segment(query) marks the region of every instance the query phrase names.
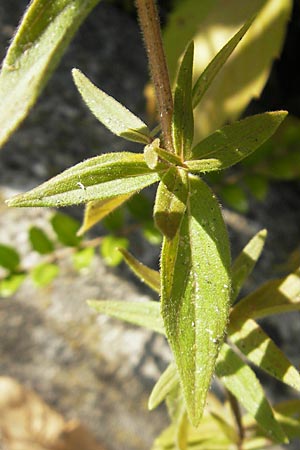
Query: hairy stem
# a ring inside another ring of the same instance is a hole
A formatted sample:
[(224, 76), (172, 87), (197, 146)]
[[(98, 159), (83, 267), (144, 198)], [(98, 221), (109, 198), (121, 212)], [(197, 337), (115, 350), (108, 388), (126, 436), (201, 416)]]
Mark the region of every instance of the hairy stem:
[(162, 42), (159, 18), (155, 0), (136, 0), (136, 4), (141, 28), (145, 43), (150, 68), (151, 76), (155, 89), (158, 110), (164, 143), (165, 148), (170, 152), (174, 152), (172, 140), (172, 126), (173, 102), (165, 56)]

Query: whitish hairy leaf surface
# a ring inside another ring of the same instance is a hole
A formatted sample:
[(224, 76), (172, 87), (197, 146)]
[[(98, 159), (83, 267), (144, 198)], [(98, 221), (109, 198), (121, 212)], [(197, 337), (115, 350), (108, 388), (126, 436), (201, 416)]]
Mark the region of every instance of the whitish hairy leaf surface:
[(275, 280), (266, 283), (254, 292), (241, 300), (235, 307), (235, 314), (242, 318), (261, 318), (269, 315), (300, 310), (300, 267), (298, 270), (283, 279)]
[(162, 177), (157, 191), (154, 209), (154, 218), (156, 226), (163, 234), (169, 238), (173, 238), (175, 235), (181, 223), (186, 207), (188, 192), (188, 177), (187, 172), (179, 168), (172, 166)]
[(160, 292), (160, 276), (159, 272), (148, 267), (143, 264), (139, 261), (131, 254), (127, 250), (120, 248), (119, 250), (122, 254), (126, 263), (139, 279), (146, 284), (151, 288), (158, 293)]
[(82, 235), (92, 227), (99, 222), (109, 214), (125, 202), (130, 198), (132, 194), (127, 194), (125, 195), (120, 195), (115, 197), (102, 200), (88, 202), (85, 208), (84, 217), (82, 225), (77, 233), (80, 237)]
[(102, 91), (89, 81), (89, 79), (78, 70), (74, 68), (72, 72), (74, 81), (83, 99), (91, 111), (102, 124), (104, 125), (113, 133), (128, 140), (146, 144), (150, 142), (149, 135), (149, 131), (146, 125), (137, 117), (112, 97)]
[(245, 281), (247, 280), (260, 256), (264, 247), (267, 235), (267, 230), (261, 230), (252, 238), (235, 260), (232, 266), (232, 276), (231, 280), (232, 284), (232, 293), (231, 298), (232, 303), (235, 301)]
[(230, 292), (230, 282), (229, 278), (230, 262), (229, 246), (227, 233), (218, 203), (211, 191), (203, 181), (196, 177), (190, 176), (189, 181), (190, 194), (185, 215), (180, 228), (173, 239), (165, 239), (163, 244), (161, 264), (162, 290), (162, 310), (167, 336), (174, 354), (184, 393), (188, 412), (191, 422), (196, 426), (200, 421), (219, 349), (222, 343), (227, 322)]
[(172, 126), (173, 142), (175, 150), (175, 153), (183, 159), (189, 159), (190, 152), (193, 140), (194, 126), (193, 118), (192, 95), (192, 83), (193, 63), (194, 45), (193, 42), (188, 46), (179, 69), (174, 95), (174, 108)]
[(100, 313), (143, 327), (159, 333), (164, 334), (163, 324), (159, 308), (159, 303), (154, 301), (144, 302), (111, 301), (88, 300), (88, 305)]
[(300, 390), (300, 377), (299, 373), (284, 354), (255, 321), (251, 319), (244, 320), (239, 318), (234, 310), (230, 317), (228, 333), (231, 342), (235, 344), (244, 355), (253, 363), (274, 377), (295, 389)]
[(280, 442), (287, 442), (287, 438), (275, 418), (272, 409), (267, 400), (260, 384), (255, 374), (249, 366), (243, 362), (240, 358), (227, 344), (223, 344), (216, 366), (216, 373), (222, 380), (227, 389), (233, 394), (244, 407), (255, 419), (260, 426), (271, 439)]
[(179, 384), (179, 380), (176, 367), (174, 363), (171, 363), (163, 373), (155, 385), (153, 389), (149, 398), (148, 405), (149, 410), (155, 409), (161, 402), (165, 400), (166, 396)]
[(72, 167), (64, 172), (25, 194), (20, 194), (8, 201), (8, 206), (65, 206), (75, 204), (85, 203), (92, 200), (101, 200), (127, 194), (134, 193), (159, 180), (159, 176), (148, 168), (145, 162), (143, 154), (137, 154), (126, 152), (116, 153), (106, 154), (89, 159)]
[(206, 172), (228, 168), (233, 165), (244, 159), (258, 148), (271, 136), (272, 136), (278, 127), (287, 115), (287, 111), (276, 111), (255, 115), (226, 126), (216, 131), (193, 148), (192, 153), (192, 159), (197, 161), (190, 161), (185, 164), (192, 170)]
[(99, 0), (51, 0), (35, 0), (32, 1), (10, 46), (2, 67), (0, 78), (0, 96), (1, 100), (0, 111), (0, 120), (1, 124), (0, 135), (0, 146), (4, 144), (11, 134), (26, 116), (34, 103), (76, 31), (82, 22)]
[(195, 108), (200, 102), (203, 96), (220, 70), (250, 27), (254, 19), (249, 20), (217, 54), (198, 78), (194, 85), (192, 94), (193, 98), (193, 107)]
[(264, 86), (274, 59), (280, 54), (285, 35), (286, 28), (292, 8), (292, 0), (228, 0), (224, 7), (224, 0), (206, 1), (191, 1), (179, 2), (171, 16), (165, 31), (165, 48), (172, 79), (176, 72), (176, 62), (182, 53), (187, 42), (194, 38), (195, 45), (194, 74), (196, 78), (201, 75), (210, 62), (222, 48), (243, 25), (251, 17), (256, 16), (255, 20), (249, 30), (219, 73), (203, 97), (200, 105), (195, 110), (195, 135), (197, 139), (205, 137), (226, 123), (237, 119), (252, 98), (259, 96)]

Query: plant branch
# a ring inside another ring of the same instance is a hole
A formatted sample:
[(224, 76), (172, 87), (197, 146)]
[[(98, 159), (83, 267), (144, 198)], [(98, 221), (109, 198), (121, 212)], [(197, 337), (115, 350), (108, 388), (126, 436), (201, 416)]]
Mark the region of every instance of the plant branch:
[(145, 43), (149, 64), (152, 79), (155, 89), (157, 105), (165, 148), (170, 152), (174, 152), (172, 140), (172, 123), (173, 105), (172, 94), (169, 79), (168, 71), (162, 42), (159, 18), (155, 0), (136, 0), (136, 4), (141, 28)]

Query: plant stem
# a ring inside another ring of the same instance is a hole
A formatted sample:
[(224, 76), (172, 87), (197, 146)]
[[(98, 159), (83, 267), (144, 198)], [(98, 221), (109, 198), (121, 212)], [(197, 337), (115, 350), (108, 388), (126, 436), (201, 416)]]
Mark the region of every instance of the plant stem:
[(242, 449), (243, 442), (244, 438), (244, 429), (242, 423), (240, 408), (238, 402), (235, 397), (231, 394), (231, 392), (226, 389), (226, 391), (230, 405), (232, 411), (234, 416), (239, 436), (238, 449)]
[(141, 28), (145, 43), (149, 64), (152, 79), (155, 89), (158, 110), (161, 126), (164, 144), (167, 151), (174, 152), (172, 140), (172, 125), (173, 103), (168, 71), (162, 42), (160, 25), (157, 7), (154, 0), (136, 0), (136, 4)]

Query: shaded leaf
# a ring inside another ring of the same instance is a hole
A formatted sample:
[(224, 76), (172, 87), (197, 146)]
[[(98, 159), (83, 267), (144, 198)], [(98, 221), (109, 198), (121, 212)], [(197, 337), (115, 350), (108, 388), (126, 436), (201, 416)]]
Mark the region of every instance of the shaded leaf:
[(93, 259), (95, 253), (95, 249), (92, 247), (86, 247), (88, 248), (81, 249), (76, 252), (72, 255), (73, 257), (73, 264), (75, 269), (80, 270), (89, 267)]
[(54, 246), (52, 242), (44, 231), (40, 228), (36, 226), (31, 226), (29, 232), (29, 238), (31, 245), (33, 249), (34, 250), (43, 255), (46, 254), (50, 253), (54, 250)]
[(230, 207), (240, 213), (244, 214), (248, 212), (249, 205), (247, 197), (245, 191), (237, 184), (227, 184), (222, 186), (219, 192), (219, 194), (223, 201)]
[(0, 297), (8, 297), (14, 294), (20, 287), (26, 277), (26, 274), (22, 273), (13, 273), (4, 278), (0, 280)]
[(267, 230), (261, 230), (251, 239), (238, 256), (235, 260), (232, 265), (232, 276), (231, 280), (232, 284), (232, 303), (235, 301), (242, 287), (252, 271), (261, 254), (264, 247), (267, 234)]
[(266, 398), (262, 388), (252, 369), (239, 358), (227, 344), (222, 345), (216, 366), (216, 373), (222, 380), (227, 389), (233, 394), (244, 407), (254, 418), (267, 435), (273, 440), (279, 442), (288, 442), (284, 433), (275, 418), (271, 407)]
[(162, 178), (157, 191), (154, 209), (154, 220), (157, 227), (163, 234), (169, 238), (173, 238), (180, 226), (186, 207), (188, 192), (188, 184), (187, 173), (182, 169), (175, 167), (171, 167)]
[(269, 184), (267, 178), (263, 176), (254, 174), (250, 174), (250, 175), (244, 177), (244, 183), (245, 181), (247, 187), (251, 193), (257, 200), (261, 201), (265, 200), (269, 188)]
[(162, 292), (162, 310), (167, 336), (174, 354), (180, 377), (185, 397), (186, 405), (190, 419), (193, 424), (198, 424), (201, 417), (219, 349), (222, 343), (228, 316), (230, 289), (229, 271), (230, 267), (230, 259), (228, 237), (218, 202), (206, 184), (197, 177), (189, 176), (190, 194), (186, 212), (179, 231), (173, 239), (164, 239), (161, 262)]
[(103, 92), (92, 83), (89, 80), (86, 76), (77, 69), (73, 69), (72, 73), (74, 81), (83, 99), (91, 111), (102, 124), (104, 125), (113, 133), (128, 140), (146, 144), (150, 142), (149, 133), (150, 133), (146, 125), (137, 117), (112, 97)]
[(107, 231), (114, 233), (116, 233), (124, 227), (124, 223), (125, 219), (124, 214), (124, 210), (121, 208), (117, 209), (113, 211), (103, 219), (103, 224)]
[(163, 322), (160, 313), (159, 303), (154, 301), (140, 302), (116, 301), (110, 301), (88, 300), (87, 304), (98, 312), (130, 323), (136, 325), (164, 334)]
[[(201, 161), (192, 161), (185, 164), (193, 171), (201, 171), (201, 164), (202, 160), (209, 159), (209, 167), (206, 167), (204, 171), (225, 169), (237, 163), (249, 155), (258, 148), (271, 136), (272, 136), (278, 127), (287, 115), (287, 111), (278, 111), (274, 112), (269, 112), (248, 117), (242, 120), (226, 126), (216, 131), (194, 147), (192, 151), (192, 159)], [(199, 170), (196, 169), (197, 164), (199, 164)]]
[(57, 237), (61, 243), (67, 246), (75, 247), (81, 242), (81, 238), (76, 235), (80, 226), (79, 222), (73, 218), (67, 215), (61, 213), (57, 213), (52, 216), (50, 221), (51, 225), (57, 236)]
[(101, 200), (92, 201), (87, 203), (85, 210), (83, 222), (80, 228), (77, 233), (77, 235), (81, 236), (92, 227), (99, 222), (109, 214), (125, 202), (130, 198), (132, 194), (128, 194), (124, 195), (119, 195), (119, 196)]
[(129, 201), (125, 204), (132, 215), (134, 217), (138, 220), (143, 223), (144, 222), (152, 221), (152, 204), (150, 200), (142, 193), (138, 193), (129, 199)]
[(176, 154), (184, 160), (189, 158), (193, 140), (194, 126), (193, 118), (192, 95), (192, 82), (193, 66), (194, 44), (195, 43), (191, 42), (185, 52), (179, 70), (174, 95), (174, 107), (172, 125), (173, 142)]
[(193, 98), (193, 107), (195, 108), (200, 102), (205, 93), (218, 73), (243, 37), (253, 22), (253, 18), (248, 21), (245, 24), (225, 45), (217, 54), (211, 61), (198, 78), (194, 85), (192, 94)]
[(243, 318), (240, 319), (234, 311), (231, 314), (228, 333), (230, 338), (230, 341), (237, 346), (242, 353), (253, 363), (274, 377), (295, 389), (300, 390), (300, 377), (299, 373), (284, 354), (255, 321), (251, 319), (244, 320)]
[(261, 318), (273, 314), (277, 314), (287, 312), (300, 310), (300, 268), (283, 279), (273, 280), (266, 283), (254, 292), (242, 299), (235, 307), (235, 314), (242, 318)]
[(73, 36), (80, 25), (99, 0), (83, 0), (79, 2), (72, 0), (33, 0), (28, 8), (9, 48), (0, 73), (0, 96), (1, 100), (0, 111), (0, 120), (1, 124), (0, 135), (0, 146), (2, 146), (26, 116), (52, 73)]
[(43, 263), (36, 266), (31, 270), (30, 275), (36, 286), (40, 287), (44, 287), (50, 284), (57, 276), (59, 272), (59, 267), (55, 264), (45, 263)]
[(157, 382), (154, 387), (151, 393), (149, 398), (148, 405), (149, 410), (153, 410), (163, 401), (164, 401), (168, 394), (179, 384), (179, 380), (176, 367), (174, 363), (171, 363), (167, 368), (162, 374)]
[(124, 248), (119, 248), (119, 250), (122, 254), (126, 263), (137, 277), (151, 288), (158, 293), (160, 293), (160, 275), (158, 271), (151, 269), (143, 264), (139, 261), (130, 253)]
[(18, 252), (11, 246), (3, 244), (0, 243), (0, 267), (2, 267), (10, 271), (14, 271), (18, 266), (20, 263), (20, 257)]
[(120, 264), (123, 258), (122, 254), (118, 249), (121, 248), (127, 249), (129, 245), (129, 242), (127, 238), (114, 236), (115, 235), (109, 235), (104, 237), (101, 243), (100, 248), (100, 252), (106, 264), (112, 267), (116, 266)]
[(9, 206), (54, 206), (54, 207), (85, 203), (92, 200), (102, 200), (118, 196), (136, 192), (159, 180), (159, 176), (155, 173), (151, 172), (145, 162), (142, 154), (137, 154), (126, 152), (116, 153), (106, 154), (89, 159), (70, 168), (27, 193), (18, 195), (7, 201)]
[(142, 233), (144, 237), (150, 244), (155, 245), (160, 245), (162, 242), (162, 235), (160, 231), (156, 228), (152, 221), (150, 222), (151, 221), (143, 223)]

